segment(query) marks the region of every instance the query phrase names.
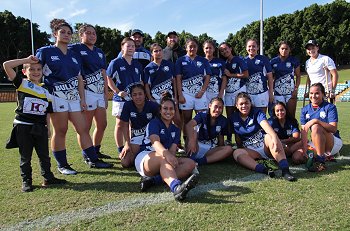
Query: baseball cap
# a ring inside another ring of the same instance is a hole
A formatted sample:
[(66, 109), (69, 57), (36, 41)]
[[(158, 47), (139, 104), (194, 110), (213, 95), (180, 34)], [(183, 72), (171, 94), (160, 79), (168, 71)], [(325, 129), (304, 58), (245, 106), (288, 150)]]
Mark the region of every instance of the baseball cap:
[(171, 35), (179, 36), (178, 35), (176, 31), (171, 31), (166, 35), (169, 37)]
[(309, 45), (318, 46), (318, 44), (316, 40), (308, 40), (308, 41), (304, 47), (307, 48)]
[(138, 33), (142, 36), (144, 36), (143, 32), (142, 31), (138, 29), (134, 29), (133, 31), (132, 29), (131, 36), (132, 36), (137, 33)]

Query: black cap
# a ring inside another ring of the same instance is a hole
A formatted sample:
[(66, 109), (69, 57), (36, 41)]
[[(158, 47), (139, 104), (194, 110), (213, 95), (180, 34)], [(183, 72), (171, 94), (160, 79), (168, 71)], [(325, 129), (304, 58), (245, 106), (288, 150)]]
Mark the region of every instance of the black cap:
[(144, 36), (143, 32), (142, 31), (138, 29), (134, 29), (133, 31), (132, 29), (131, 36), (132, 36), (137, 33), (138, 33), (142, 36)]
[(176, 31), (171, 31), (166, 35), (169, 37), (171, 35), (179, 36), (178, 35)]
[(314, 46), (318, 46), (318, 44), (316, 40), (308, 40), (308, 41), (305, 45), (304, 47), (306, 48), (310, 45)]

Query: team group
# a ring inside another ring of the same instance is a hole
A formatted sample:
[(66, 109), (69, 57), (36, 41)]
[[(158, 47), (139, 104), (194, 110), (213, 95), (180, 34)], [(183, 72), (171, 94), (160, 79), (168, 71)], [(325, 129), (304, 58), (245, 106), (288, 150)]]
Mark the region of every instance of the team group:
[[(113, 164), (101, 160), (112, 158), (100, 152), (103, 135), (107, 124), (106, 111), (108, 104), (108, 89), (113, 91), (112, 113), (116, 120), (114, 136), (122, 167), (135, 167), (141, 177), (141, 190), (145, 191), (151, 186), (166, 183), (173, 193), (176, 200), (183, 200), (190, 189), (194, 188), (198, 181), (199, 173), (196, 166), (216, 162), (232, 156), (236, 162), (253, 171), (275, 177), (275, 172), (266, 163), (256, 161), (262, 159), (276, 161), (284, 179), (291, 181), (297, 180), (290, 172), (287, 157), (295, 164), (305, 163), (307, 159), (307, 150), (312, 149), (315, 155), (313, 162), (309, 167), (309, 171), (321, 171), (326, 169), (325, 161), (334, 159), (333, 155), (339, 152), (342, 144), (337, 127), (338, 118), (336, 106), (326, 100), (335, 98), (334, 92), (338, 79), (336, 67), (332, 59), (319, 53), (319, 46), (315, 40), (309, 40), (305, 46), (306, 52), (310, 57), (305, 64), (310, 83), (309, 94), (310, 103), (302, 108), (300, 119), (301, 129), (295, 117), (298, 89), (300, 82), (300, 62), (290, 54), (291, 46), (285, 41), (280, 42), (278, 55), (270, 60), (265, 56), (258, 54), (258, 42), (254, 39), (249, 39), (246, 44), (247, 57), (235, 56), (229, 43), (221, 43), (218, 48), (212, 41), (205, 41), (203, 45), (205, 57), (197, 56), (198, 42), (194, 39), (187, 39), (184, 49), (179, 46), (177, 33), (173, 31), (167, 34), (167, 45), (164, 49), (157, 43), (151, 45), (149, 51), (143, 47), (143, 31), (135, 29), (131, 33), (131, 37), (123, 38), (119, 55), (107, 65), (103, 51), (95, 46), (97, 38), (95, 27), (84, 23), (79, 29), (80, 43), (70, 44), (73, 32), (72, 28), (64, 19), (53, 19), (50, 24), (56, 44), (39, 48), (35, 56), (7, 61), (3, 65), (8, 77), (17, 89), (18, 103), (13, 129), (6, 148), (19, 148), (23, 192), (33, 192), (31, 158), (34, 147), (39, 158), (44, 187), (54, 184), (65, 184), (66, 180), (56, 178), (52, 173), (47, 139), (52, 125), (51, 148), (58, 165), (59, 172), (66, 175), (78, 174), (67, 162), (66, 137), (69, 121), (73, 124), (85, 162), (92, 168), (112, 168)], [(28, 78), (23, 78), (13, 70), (23, 64), (23, 74)], [(95, 125), (92, 137), (89, 132), (93, 121)], [(184, 148), (180, 143), (181, 131), (185, 142)], [(185, 151), (184, 157), (177, 157), (176, 152)], [(232, 133), (237, 147), (232, 148)], [(222, 115), (225, 106), (227, 118)], [(271, 116), (267, 120), (267, 110)], [(192, 119), (193, 109), (196, 113)], [(308, 132), (312, 138), (309, 142)]]

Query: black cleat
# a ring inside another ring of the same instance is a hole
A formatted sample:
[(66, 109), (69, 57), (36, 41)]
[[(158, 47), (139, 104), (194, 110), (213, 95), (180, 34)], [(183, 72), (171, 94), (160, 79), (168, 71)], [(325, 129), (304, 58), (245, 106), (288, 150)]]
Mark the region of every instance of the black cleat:
[(144, 176), (142, 178), (141, 176), (140, 185), (141, 192), (144, 192), (151, 187), (155, 185), (153, 181), (152, 177)]
[(267, 172), (267, 175), (271, 178), (275, 178), (275, 173), (273, 169), (269, 168)]
[(192, 174), (187, 180), (180, 185), (178, 185), (173, 193), (176, 201), (181, 201), (185, 199), (187, 194), (189, 191), (190, 190), (195, 187), (195, 186), (198, 182), (199, 175), (197, 174)]
[(97, 154), (98, 158), (105, 159), (112, 159), (112, 157), (108, 155), (104, 154), (100, 152), (97, 152)]
[(293, 182), (291, 181), (297, 181), (297, 178), (292, 175), (289, 170), (283, 170), (282, 172), (282, 176), (283, 176), (285, 180)]
[(66, 184), (67, 182), (67, 181), (63, 179), (59, 179), (54, 177), (52, 178), (47, 180), (45, 179), (42, 184), (42, 187), (48, 187), (49, 185), (58, 184)]
[(30, 180), (26, 180), (28, 181), (23, 181), (22, 184), (22, 192), (32, 192), (33, 190), (32, 181)]
[(91, 167), (89, 168), (112, 168), (113, 166), (113, 164), (104, 162), (105, 161), (97, 159), (97, 160), (93, 162), (89, 160), (91, 159), (85, 159), (85, 163)]

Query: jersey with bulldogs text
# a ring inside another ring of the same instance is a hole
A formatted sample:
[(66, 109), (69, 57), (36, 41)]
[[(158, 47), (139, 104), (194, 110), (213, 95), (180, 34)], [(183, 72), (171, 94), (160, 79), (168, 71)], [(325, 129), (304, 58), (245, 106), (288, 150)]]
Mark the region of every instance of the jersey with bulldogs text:
[(297, 121), (294, 122), (288, 119), (286, 119), (284, 126), (283, 128), (276, 117), (272, 117), (268, 119), (268, 121), (271, 126), (277, 134), (280, 139), (287, 139), (291, 137), (293, 137), (293, 133), (300, 132)]
[(274, 95), (283, 95), (283, 96), (292, 94), (294, 90), (295, 83), (294, 81), (295, 69), (299, 67), (300, 63), (298, 59), (293, 56), (290, 56), (285, 60), (284, 61), (278, 56), (270, 60), (271, 65), (274, 76)]
[(212, 93), (219, 93), (221, 87), (222, 81), (222, 75), (224, 74), (225, 66), (225, 62), (221, 59), (217, 58), (213, 58), (213, 59), (209, 61), (211, 72), (209, 84), (206, 91)]
[(106, 69), (106, 59), (104, 54), (101, 49), (94, 46), (92, 50), (84, 44), (80, 43), (76, 43), (69, 46), (75, 52), (80, 55), (82, 63), (82, 74), (85, 84), (85, 89), (95, 93), (102, 94), (104, 93), (104, 88), (105, 84), (104, 79), (101, 71)]
[[(328, 101), (323, 101), (321, 105), (320, 104), (318, 108), (313, 108), (312, 104), (309, 104), (302, 108), (300, 117), (300, 121), (301, 125), (305, 125), (308, 122), (313, 119), (317, 119), (322, 121), (323, 122), (327, 123), (334, 122), (338, 122), (338, 116), (337, 109), (335, 105), (327, 102)], [(333, 134), (339, 138), (340, 138), (339, 133), (339, 131)]]
[(78, 54), (71, 50), (67, 50), (67, 54), (63, 54), (61, 50), (58, 47), (50, 45), (52, 46), (46, 46), (38, 49), (36, 55), (40, 61), (43, 67), (44, 82), (50, 93), (60, 98), (67, 100), (80, 100), (78, 89), (78, 77), (81, 73), (82, 66), (80, 58)]
[(233, 113), (230, 119), (231, 127), (233, 127), (234, 133), (236, 135), (239, 137), (242, 143), (243, 147), (255, 148), (257, 149), (263, 147), (264, 143), (264, 132), (260, 125), (263, 120), (267, 120), (265, 114), (261, 110), (256, 108), (252, 108), (250, 113), (245, 121), (241, 118), (239, 111)]
[(140, 150), (149, 149), (147, 150), (154, 151), (154, 148), (153, 148), (149, 137), (152, 135), (156, 135), (160, 137), (160, 142), (166, 149), (170, 149), (170, 147), (174, 144), (179, 144), (180, 140), (180, 129), (173, 124), (172, 124), (168, 127), (164, 124), (162, 120), (157, 117), (150, 121), (146, 128), (146, 135), (140, 148)]
[[(230, 61), (228, 60), (227, 60), (225, 65), (226, 69), (228, 69), (231, 74), (240, 74), (247, 70), (248, 70), (247, 64), (246, 63), (242, 58), (238, 56), (234, 56)], [(246, 79), (242, 78), (228, 77), (227, 85), (225, 91), (225, 93), (233, 93), (242, 88), (246, 83)]]
[(273, 72), (272, 71), (272, 70), (269, 60), (266, 56), (258, 55), (255, 56), (255, 57), (251, 59), (247, 55), (245, 58), (246, 63), (247, 63), (249, 75), (246, 85), (247, 89), (247, 93), (251, 95), (255, 95), (260, 94), (267, 91), (268, 90), (267, 85), (267, 73)]
[(122, 56), (121, 58), (117, 58), (111, 61), (108, 67), (106, 72), (108, 77), (112, 79), (116, 85), (117, 88), (121, 91), (125, 91), (127, 94), (127, 96), (123, 98), (114, 93), (113, 97), (113, 101), (117, 102), (130, 101), (131, 97), (130, 95), (132, 86), (137, 84), (142, 83), (143, 75), (143, 69), (140, 63), (136, 60), (132, 59), (131, 64), (129, 64)]
[(27, 124), (46, 124), (46, 114), (52, 112), (52, 105), (51, 103), (52, 99), (52, 95), (45, 89), (41, 86), (37, 85), (26, 79), (23, 79), (21, 76), (17, 75), (13, 81), (13, 85), (17, 88), (17, 107), (15, 111), (16, 112), (15, 123), (19, 123), (23, 122)]
[(182, 75), (182, 91), (190, 95), (195, 96), (201, 89), (204, 82), (204, 76), (211, 74), (210, 66), (208, 60), (200, 56), (196, 56), (193, 60), (187, 55), (186, 55), (179, 58), (176, 62), (175, 71), (175, 75)]
[(174, 91), (172, 83), (173, 83), (174, 70), (173, 63), (170, 62), (165, 60), (162, 60), (160, 66), (153, 62), (149, 63), (144, 70), (145, 78), (145, 83), (149, 84), (152, 97), (157, 100), (160, 100), (163, 92), (169, 92), (172, 96), (173, 99), (174, 95)]
[(218, 136), (221, 135), (227, 135), (227, 129), (228, 123), (227, 118), (222, 115), (221, 115), (217, 118), (216, 118), (214, 126), (210, 126), (210, 117), (207, 112), (200, 112), (196, 114), (196, 115), (193, 119), (195, 120), (197, 124), (197, 128), (198, 140), (202, 143), (204, 143), (212, 145), (218, 145)]
[(157, 103), (150, 101), (146, 101), (142, 111), (140, 113), (138, 110), (135, 105), (133, 101), (129, 101), (124, 104), (121, 114), (120, 119), (125, 122), (129, 122), (130, 123), (131, 131), (131, 137), (134, 138), (132, 137), (144, 136), (145, 134), (147, 124), (154, 118), (157, 116), (159, 110), (159, 106)]

